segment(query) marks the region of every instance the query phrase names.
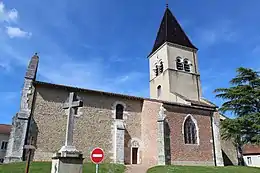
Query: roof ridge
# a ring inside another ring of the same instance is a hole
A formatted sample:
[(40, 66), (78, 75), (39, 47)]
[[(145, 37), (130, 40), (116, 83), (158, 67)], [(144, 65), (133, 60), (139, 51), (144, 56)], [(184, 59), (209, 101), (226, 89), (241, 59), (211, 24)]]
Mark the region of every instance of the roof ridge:
[[(168, 101), (155, 99), (143, 97), (129, 95), (117, 93), (108, 92), (104, 91), (90, 89), (82, 88), (71, 86), (64, 85), (51, 83), (40, 81), (34, 81), (33, 84), (46, 85), (48, 85), (54, 87), (61, 87), (73, 90), (85, 91), (94, 92), (100, 92), (102, 94), (106, 94), (118, 96), (131, 98), (134, 99), (145, 100), (158, 102), (166, 104), (178, 105), (181, 106), (196, 107), (196, 105), (189, 105), (176, 102), (172, 102)], [(203, 104), (196, 104), (204, 107), (206, 106), (204, 104)], [(213, 108), (213, 106), (209, 106), (209, 105), (206, 107), (211, 108)]]
[(1, 125), (12, 126), (11, 124), (0, 124)]

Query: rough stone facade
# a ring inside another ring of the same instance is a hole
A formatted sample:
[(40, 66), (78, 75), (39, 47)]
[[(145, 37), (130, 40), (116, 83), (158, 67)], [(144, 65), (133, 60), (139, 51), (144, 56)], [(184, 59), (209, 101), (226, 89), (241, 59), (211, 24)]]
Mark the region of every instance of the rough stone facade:
[[(113, 116), (113, 112), (111, 108), (114, 103), (119, 100), (127, 105), (126, 110), (128, 115), (125, 121), (127, 134), (126, 139), (130, 139), (134, 137), (141, 138), (140, 125), (141, 127), (140, 115), (142, 108), (142, 102), (138, 100), (138, 101), (129, 100), (118, 97), (109, 97), (105, 95), (88, 92), (78, 92), (77, 94), (83, 102), (83, 107), (79, 110), (80, 116), (75, 119), (74, 132), (74, 144), (86, 157), (85, 161), (89, 161), (89, 154), (94, 147), (99, 147), (103, 148), (106, 155), (106, 161), (112, 162), (113, 154), (111, 151), (113, 147), (113, 137), (113, 127), (112, 125), (114, 121)], [(37, 84), (36, 89), (36, 94), (35, 107), (33, 112), (33, 116), (39, 130), (37, 138), (37, 148), (34, 159), (43, 161), (50, 160), (53, 153), (58, 150), (64, 143), (65, 136), (66, 118), (65, 112), (62, 107), (68, 96), (68, 91), (63, 89), (47, 88)], [(125, 153), (126, 156), (131, 153)]]
[[(132, 164), (132, 148), (138, 148), (137, 155), (137, 164), (143, 164), (151, 166), (159, 164), (165, 164), (169, 156), (171, 164), (200, 165), (214, 165), (214, 153), (212, 141), (212, 137), (211, 120), (212, 110), (195, 109), (191, 107), (166, 104), (156, 100), (143, 99), (139, 98), (134, 99), (124, 96), (103, 94), (95, 91), (82, 91), (78, 90), (77, 94), (83, 102), (83, 106), (78, 113), (80, 116), (75, 120), (74, 139), (74, 144), (86, 157), (85, 161), (90, 161), (88, 155), (94, 147), (99, 147), (103, 148), (106, 156), (105, 162)], [(36, 92), (35, 106), (33, 112), (33, 117), (38, 128), (37, 145), (37, 149), (34, 156), (34, 160), (41, 161), (50, 161), (51, 157), (64, 143), (65, 135), (66, 117), (65, 112), (62, 108), (67, 99), (69, 92), (77, 90), (76, 88), (59, 86), (40, 82), (35, 84)], [(199, 145), (185, 145), (183, 141), (182, 124), (188, 114), (191, 114), (197, 121), (199, 132)], [(114, 118), (114, 103), (124, 103), (125, 108), (124, 113), (124, 118), (118, 122)], [(167, 137), (167, 131), (165, 126), (168, 126), (170, 141), (164, 141)], [(170, 157), (166, 152), (167, 148), (170, 148)], [(164, 122), (164, 115), (166, 118)]]

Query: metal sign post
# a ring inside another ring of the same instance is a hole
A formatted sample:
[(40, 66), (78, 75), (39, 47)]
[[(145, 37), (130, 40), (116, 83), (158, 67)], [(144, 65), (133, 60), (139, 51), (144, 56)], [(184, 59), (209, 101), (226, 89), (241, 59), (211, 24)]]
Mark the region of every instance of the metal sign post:
[(96, 164), (96, 173), (98, 173), (99, 164)]

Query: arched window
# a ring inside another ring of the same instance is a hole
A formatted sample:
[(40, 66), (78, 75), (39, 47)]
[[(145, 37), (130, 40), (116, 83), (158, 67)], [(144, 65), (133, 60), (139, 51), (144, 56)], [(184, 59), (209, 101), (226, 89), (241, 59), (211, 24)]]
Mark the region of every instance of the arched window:
[(117, 104), (116, 107), (116, 119), (123, 119), (123, 116), (124, 106), (120, 104)]
[(176, 63), (177, 70), (183, 70), (184, 69), (183, 65), (183, 61), (182, 58), (178, 57), (177, 56)]
[(157, 88), (157, 97), (158, 99), (161, 95), (161, 86), (160, 84)]
[(193, 121), (190, 116), (185, 120), (184, 125), (184, 138), (185, 144), (197, 144), (197, 131), (195, 123)]
[(163, 66), (163, 62), (161, 60), (160, 64), (160, 68), (159, 69), (160, 73), (163, 73), (164, 67)]
[(188, 59), (185, 59), (184, 62), (184, 69), (186, 72), (190, 72), (191, 70), (190, 69), (190, 65), (191, 65)]

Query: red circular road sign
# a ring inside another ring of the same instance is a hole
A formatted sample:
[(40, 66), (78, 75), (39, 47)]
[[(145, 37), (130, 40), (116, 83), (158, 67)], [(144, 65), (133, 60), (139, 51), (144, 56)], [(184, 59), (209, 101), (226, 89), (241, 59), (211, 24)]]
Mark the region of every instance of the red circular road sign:
[(98, 164), (103, 161), (104, 157), (104, 151), (100, 148), (96, 148), (92, 150), (91, 155), (90, 157), (93, 163)]

